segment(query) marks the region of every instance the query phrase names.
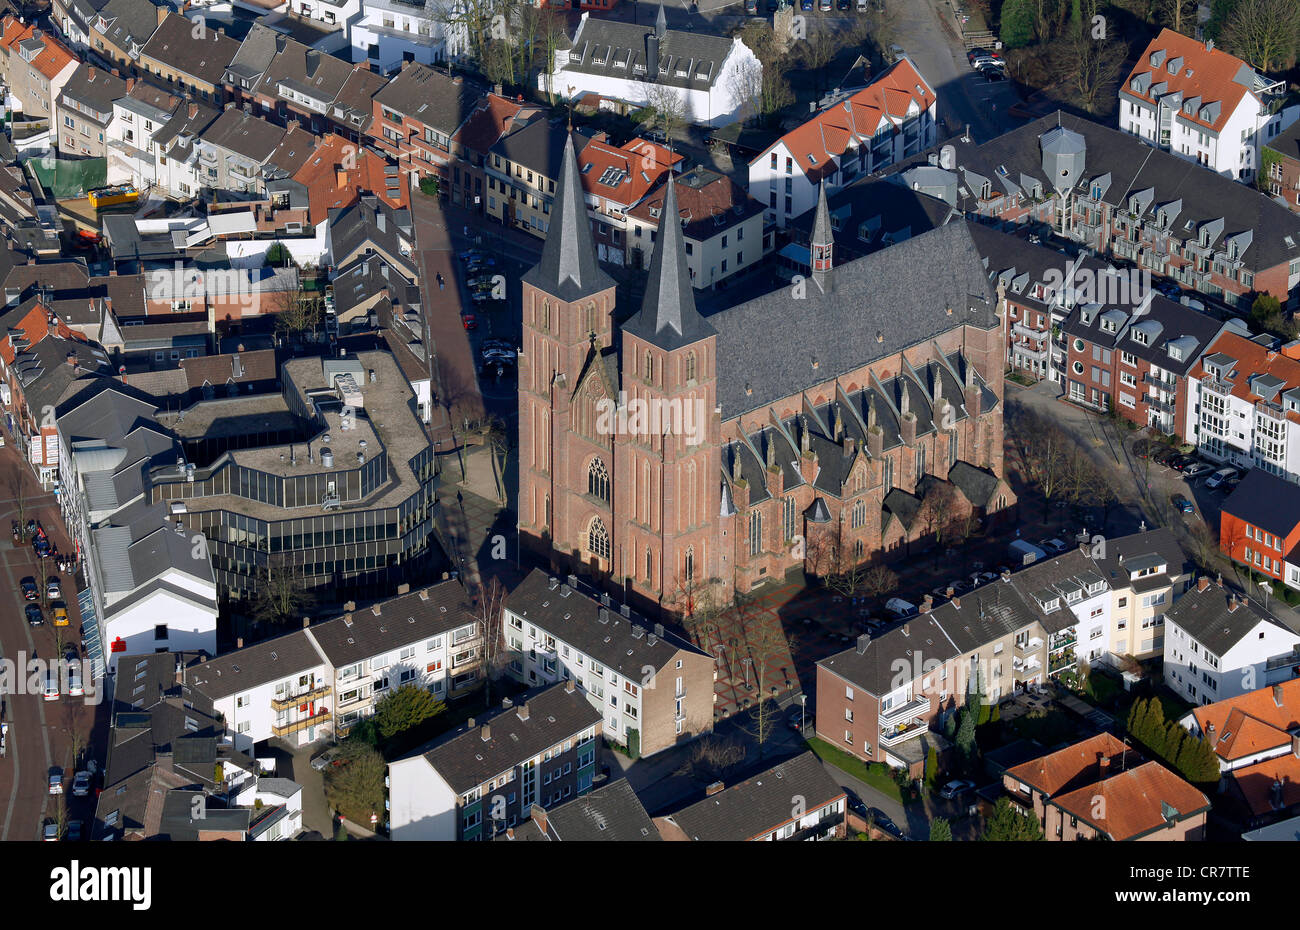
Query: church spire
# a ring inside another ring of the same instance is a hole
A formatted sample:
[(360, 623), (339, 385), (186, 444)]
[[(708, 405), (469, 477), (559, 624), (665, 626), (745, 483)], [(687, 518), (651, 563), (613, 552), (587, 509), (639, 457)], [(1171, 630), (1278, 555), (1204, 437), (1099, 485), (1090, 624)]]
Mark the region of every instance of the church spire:
[(810, 249), (811, 269), (814, 280), (823, 292), (832, 290), (832, 258), (834, 239), (829, 214), (826, 193), (826, 183), (824, 178), (820, 185), (817, 205), (810, 238)]
[(659, 221), (659, 235), (653, 254), (643, 301), (640, 312), (625, 325), (626, 330), (663, 349), (672, 350), (711, 335), (715, 332), (696, 309), (688, 265), (686, 259), (675, 181), (670, 171)]
[(551, 221), (539, 263), (524, 275), (524, 280), (543, 292), (566, 302), (574, 302), (615, 286), (615, 282), (601, 269), (597, 261), (576, 158), (573, 136), (569, 135), (566, 139), (551, 215)]
[(661, 40), (665, 37), (667, 31), (665, 11), (662, 2), (659, 5), (655, 28), (655, 36)]

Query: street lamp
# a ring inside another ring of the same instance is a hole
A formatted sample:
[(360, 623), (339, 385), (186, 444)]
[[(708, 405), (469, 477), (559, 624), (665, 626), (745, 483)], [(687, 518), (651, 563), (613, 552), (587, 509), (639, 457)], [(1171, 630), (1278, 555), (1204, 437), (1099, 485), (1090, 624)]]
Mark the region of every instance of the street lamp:
[(807, 695), (801, 692), (800, 697), (801, 719), (800, 735), (802, 736), (806, 731), (806, 709)]

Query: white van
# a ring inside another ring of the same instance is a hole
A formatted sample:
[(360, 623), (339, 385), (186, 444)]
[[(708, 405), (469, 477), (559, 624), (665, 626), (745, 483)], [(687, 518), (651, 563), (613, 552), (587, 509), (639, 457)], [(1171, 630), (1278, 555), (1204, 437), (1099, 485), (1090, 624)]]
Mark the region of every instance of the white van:
[(895, 597), (889, 599), (885, 606), (887, 611), (899, 618), (907, 618), (917, 614), (917, 607), (913, 604), (901, 598)]

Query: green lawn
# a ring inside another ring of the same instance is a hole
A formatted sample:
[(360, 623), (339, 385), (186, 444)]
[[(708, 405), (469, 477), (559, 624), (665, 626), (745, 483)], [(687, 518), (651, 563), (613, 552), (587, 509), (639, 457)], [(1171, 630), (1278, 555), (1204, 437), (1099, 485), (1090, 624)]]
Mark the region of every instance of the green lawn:
[(836, 748), (815, 736), (807, 741), (809, 747), (820, 759), (833, 765), (872, 787), (901, 804), (903, 801), (900, 789), (893, 779), (890, 768), (882, 763), (868, 764)]

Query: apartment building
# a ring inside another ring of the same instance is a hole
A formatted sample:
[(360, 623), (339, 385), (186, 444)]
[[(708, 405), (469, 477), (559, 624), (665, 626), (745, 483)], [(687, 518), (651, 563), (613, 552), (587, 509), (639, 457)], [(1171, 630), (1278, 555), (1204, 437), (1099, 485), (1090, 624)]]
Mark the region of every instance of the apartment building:
[[(592, 222), (593, 240), (599, 260), (622, 265), (628, 264), (635, 239), (632, 231), (638, 226), (628, 218), (629, 210), (644, 199), (654, 187), (678, 169), (684, 158), (664, 147), (643, 139), (635, 139), (621, 146), (612, 145), (606, 133), (598, 133), (577, 153), (584, 196)], [(661, 210), (664, 193), (661, 189), (658, 206)], [(641, 267), (648, 267), (649, 259), (647, 254)], [(704, 178), (695, 176), (697, 186)], [(679, 206), (683, 188), (679, 187)], [(687, 211), (685, 218), (696, 215)]]
[(1300, 486), (1261, 468), (1254, 468), (1247, 473), (1220, 506), (1219, 549), (1233, 561), (1272, 579), (1296, 586), (1300, 585), (1300, 571), (1292, 571), (1291, 566), (1300, 560), (1296, 550), (1300, 543)]
[(979, 145), (967, 136), (951, 140), (952, 151), (943, 158), (952, 168), (926, 166), (933, 173), (946, 174), (958, 210), (1003, 224), (1026, 224), (1087, 247), (1100, 256), (1117, 258), (1244, 310), (1258, 293), (1268, 293), (1285, 302), (1300, 279), (1300, 217), (1265, 195), (1179, 157), (1147, 145), (1133, 135), (1061, 113), (1048, 115)]
[(623, 842), (659, 841), (663, 838), (628, 781), (624, 778), (595, 788), (589, 793), (547, 810), (535, 804), (530, 812), (530, 819), (517, 828), (510, 827), (493, 838), (499, 841), (524, 841), (547, 842), (574, 841)]
[(504, 700), (503, 706), (471, 720), (427, 749), (388, 764), (387, 826), (392, 840), (482, 841), (528, 820), (534, 804), (548, 809), (585, 794), (592, 789), (603, 716), (577, 690), (573, 680)]
[(358, 13), (348, 26), (351, 60), (356, 63), (365, 63), (386, 74), (404, 66), (407, 61), (429, 66), (464, 53), (467, 39), (465, 23), (452, 16), (439, 13), (436, 8), (447, 5), (441, 0), (427, 9), (423, 3), (416, 4), (395, 0), (360, 0)]
[[(544, 239), (551, 221), (551, 213), (567, 135), (559, 124), (537, 119), (498, 140), (489, 151), (484, 170), (487, 181), (487, 215), (506, 226), (525, 231)], [(579, 132), (574, 139), (575, 150), (585, 146), (586, 139)]]
[(1263, 76), (1240, 59), (1215, 46), (1211, 39), (1203, 42), (1167, 28), (1149, 43), (1118, 90), (1120, 128), (1162, 149), (1228, 177), (1244, 181), (1254, 180), (1260, 150), (1300, 118), (1300, 105), (1284, 106), (1287, 82)]
[(1300, 212), (1300, 120), (1277, 134), (1260, 150), (1260, 176), (1256, 179), (1257, 186), (1276, 200), (1283, 203), (1294, 212)]
[(304, 164), (312, 151), (311, 135), (295, 125), (292, 130), (300, 137), (297, 155), (290, 164), (278, 164), (275, 157), (284, 151), (281, 146), (288, 134), (283, 127), (230, 105), (198, 137), (196, 147), (203, 186), (217, 191), (238, 194), (261, 194), (266, 181), (282, 172), (291, 174)]
[(440, 193), (445, 193), (451, 202), (460, 204), (482, 215), (487, 209), (487, 176), (486, 169), (491, 149), (504, 137), (534, 120), (545, 118), (542, 109), (496, 93), (480, 96), (478, 105), (452, 137), (453, 152), (457, 154), (458, 164), (452, 164), (450, 188), (440, 187)]
[(472, 612), (472, 603), (460, 581), (454, 579), (381, 601), (361, 610), (351, 609), (338, 618), (312, 626), (306, 633), (329, 663), (334, 691), (338, 733), (342, 737), (356, 721), (373, 715), (377, 703), (398, 688), (409, 685), (420, 687), (444, 700), (459, 698), (481, 685), (484, 650), (483, 625)]
[(90, 32), (98, 10), (106, 6), (107, 0), (52, 0), (50, 8), (50, 22), (69, 46), (80, 52), (86, 51), (89, 46)]
[[(137, 75), (140, 71), (140, 56), (145, 45), (170, 11), (166, 5), (156, 5), (149, 0), (110, 0), (98, 8), (88, 23), (87, 45), (97, 55), (120, 68), (124, 74)], [(98, 0), (88, 0), (93, 6)]]
[[(731, 179), (708, 168), (697, 166), (674, 178), (686, 261), (692, 285), (697, 288), (719, 287), (728, 279), (762, 263), (772, 250), (773, 236), (764, 232), (762, 207)], [(666, 180), (639, 199), (635, 206), (626, 211), (626, 228), (621, 237), (624, 247), (621, 256), (632, 267), (649, 268), (661, 222), (666, 193)], [(611, 245), (610, 256), (613, 261), (618, 258)], [(598, 242), (603, 231), (597, 228), (596, 237)]]
[(68, 156), (88, 158), (104, 158), (108, 151), (106, 135), (114, 113), (114, 100), (126, 94), (126, 83), (120, 77), (83, 62), (68, 80), (56, 101), (57, 119), (54, 131), (57, 135), (56, 145), (61, 153)]
[(452, 169), (457, 160), (452, 140), (457, 131), (475, 110), (481, 89), (464, 81), (463, 77), (453, 77), (422, 64), (412, 63), (403, 66), (373, 97), (369, 135), (379, 149), (396, 160), (406, 183), (413, 186), (421, 179), (431, 176), (439, 180), (440, 190), (452, 187)]
[[(1060, 324), (1063, 360), (1062, 383), (1070, 402), (1101, 411), (1113, 411), (1141, 427), (1149, 426), (1164, 434), (1184, 436), (1189, 415), (1196, 409), (1188, 377), (1213, 342), (1226, 332), (1247, 332), (1243, 322), (1236, 319), (1225, 322), (1149, 290), (1134, 295), (1130, 289), (1129, 296), (1102, 302), (1076, 303)], [(1110, 289), (1116, 277), (1102, 278), (1104, 289)]]
[(813, 841), (841, 839), (845, 836), (846, 793), (827, 772), (815, 754), (810, 751), (777, 764), (755, 776), (729, 787), (720, 782), (709, 786), (704, 799), (666, 816), (653, 818), (664, 840), (673, 841), (730, 842), (761, 841)]
[[(334, 105), (355, 70), (348, 62), (278, 33), (273, 39), (275, 51), (255, 84), (246, 90), (241, 87), (240, 96), (252, 98), (263, 115), (279, 123), (298, 122), (304, 128), (318, 134), (335, 128)], [(240, 59), (237, 52), (232, 59), (232, 64)]]
[(1227, 699), (1196, 707), (1178, 721), (1193, 735), (1210, 742), (1218, 758), (1221, 772), (1229, 773), (1248, 770), (1259, 762), (1292, 754), (1300, 734), (1300, 679), (1291, 679)]
[(1047, 841), (1105, 840), (1118, 841), (1202, 841), (1210, 803), (1206, 796), (1160, 764), (1143, 760), (1137, 752), (1106, 732), (1009, 769), (1003, 775), (1003, 789), (1023, 815), (1036, 819)]
[(766, 210), (766, 222), (784, 228), (791, 220), (814, 208), (823, 180), (829, 195), (862, 176), (884, 170), (936, 144), (938, 107), (937, 94), (906, 56), (875, 77), (867, 87), (825, 109), (763, 150), (749, 164), (749, 192)]
[(1215, 339), (1189, 377), (1185, 435), (1208, 459), (1234, 466), (1253, 469), (1290, 481), (1300, 480), (1300, 344), (1278, 345), (1274, 338), (1266, 335), (1252, 338), (1239, 330), (1226, 331)]
[(1194, 704), (1209, 704), (1294, 678), (1300, 665), (1300, 634), (1246, 599), (1203, 575), (1166, 613), (1163, 675), (1165, 683), (1184, 699)]
[(159, 180), (155, 150), (153, 144), (155, 135), (162, 132), (180, 105), (182, 99), (148, 82), (129, 77), (125, 81), (125, 93), (113, 100), (113, 115), (107, 130), (107, 178), (110, 183), (132, 183), (142, 187), (152, 184)]
[(224, 29), (218, 26), (199, 25), (179, 13), (168, 12), (141, 50), (139, 61), (140, 70), (179, 95), (219, 106), (224, 102), (224, 77), (228, 67), (240, 48), (241, 43), (225, 34)]
[(639, 107), (648, 106), (654, 93), (671, 94), (680, 102), (686, 122), (713, 127), (726, 126), (752, 114), (757, 89), (761, 83), (762, 64), (740, 38), (695, 31), (668, 29), (662, 11), (652, 27), (592, 17), (584, 10), (572, 41), (554, 49), (554, 60), (538, 75), (538, 89), (563, 99), (577, 99), (591, 92)]
[(0, 79), (4, 84), (16, 110), (29, 120), (50, 120), (52, 128), (57, 121), (56, 103), (64, 87), (78, 69), (79, 59), (53, 35), (11, 16), (5, 19), (3, 33), (0, 37)]
[[(1165, 631), (1164, 616), (1168, 609), (1193, 584), (1193, 565), (1169, 528), (1159, 527), (1120, 538), (1107, 538), (1093, 557), (1094, 565), (1107, 582), (1112, 597), (1108, 653), (1101, 655), (1101, 661), (1117, 667), (1127, 655), (1143, 662), (1163, 655)], [(1088, 641), (1087, 649), (1080, 654), (1096, 664), (1093, 656), (1098, 644)]]
[(573, 679), (581, 693), (605, 716), (603, 731), (607, 739), (625, 746), (639, 756), (649, 756), (713, 730), (715, 660), (660, 624), (650, 625), (625, 607), (613, 605), (608, 595), (593, 595), (580, 590), (575, 575), (564, 581), (535, 568), (510, 594), (505, 603), (503, 622), (508, 675), (528, 687)]

